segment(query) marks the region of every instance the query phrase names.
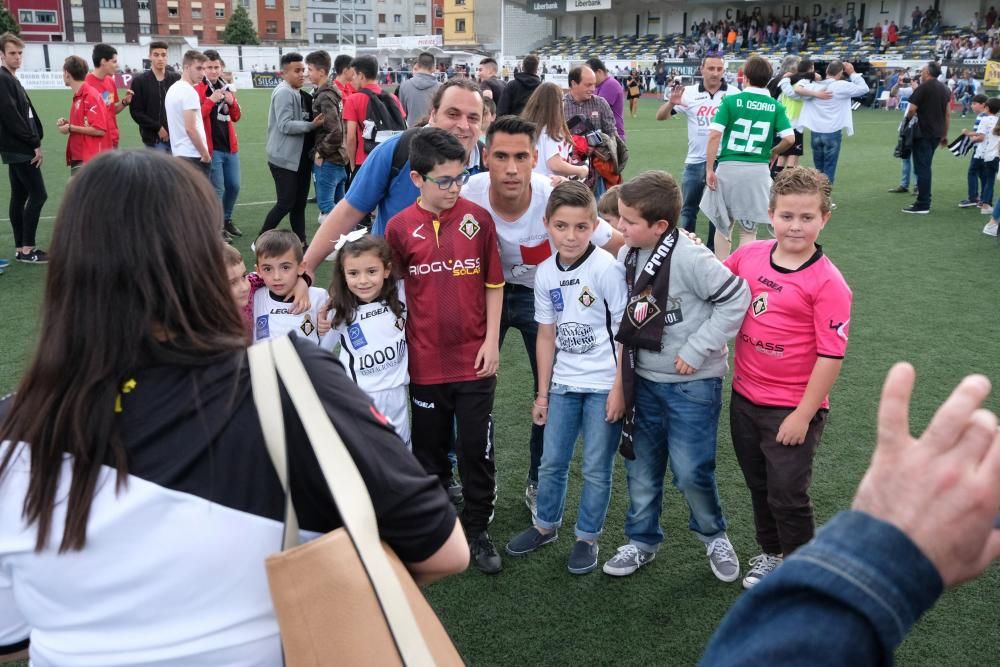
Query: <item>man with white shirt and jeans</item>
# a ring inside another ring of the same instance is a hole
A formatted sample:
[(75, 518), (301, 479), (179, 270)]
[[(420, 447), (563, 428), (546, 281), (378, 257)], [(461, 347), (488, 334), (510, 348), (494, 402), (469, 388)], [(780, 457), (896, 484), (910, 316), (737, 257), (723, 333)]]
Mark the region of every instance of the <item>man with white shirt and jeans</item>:
[[(811, 83), (803, 81), (796, 85), (795, 92), (807, 99), (797, 120), (800, 125), (809, 129), (811, 133), (811, 145), (815, 168), (825, 174), (833, 187), (842, 139), (842, 130), (846, 128), (848, 136), (853, 135), (852, 99), (869, 93), (869, 87), (861, 75), (856, 73), (851, 63), (834, 60), (827, 65), (825, 80)], [(825, 91), (832, 93), (832, 98), (826, 99), (815, 96)]]
[[(538, 325), (535, 319), (534, 282), (537, 266), (553, 254), (552, 246), (543, 220), (546, 205), (553, 188), (549, 178), (532, 172), (537, 159), (535, 144), (537, 129), (535, 125), (516, 116), (508, 115), (497, 119), (487, 132), (486, 149), (487, 173), (472, 176), (462, 190), (462, 197), (486, 209), (495, 221), (505, 281), (500, 333), (501, 348), (506, 332), (512, 327), (520, 331), (531, 367), (535, 387), (537, 387), (536, 341)], [(525, 493), (525, 502), (534, 514), (537, 495), (538, 469), (542, 454), (544, 428), (533, 424), (530, 440), (530, 465)], [(592, 238), (592, 243), (614, 254), (623, 244), (623, 237), (602, 219)]]
[[(666, 120), (677, 114), (686, 115), (688, 127), (688, 150), (682, 182), (683, 201), (680, 217), (681, 228), (694, 233), (700, 202), (704, 192), (706, 177), (705, 164), (710, 125), (720, 102), (727, 95), (741, 92), (736, 88), (728, 86), (723, 79), (725, 65), (721, 54), (712, 54), (704, 56), (701, 67), (702, 82), (688, 86), (674, 85), (656, 115), (658, 121)], [(711, 222), (706, 247), (714, 250), (715, 227)]]
[[(204, 65), (207, 59), (202, 53), (188, 49), (183, 58), (181, 79), (171, 86), (166, 94), (164, 104), (166, 112), (170, 145), (172, 154), (193, 164), (209, 177), (211, 168), (212, 157), (208, 148), (202, 114), (202, 101), (194, 86), (204, 79)], [(219, 98), (223, 97), (220, 91)]]

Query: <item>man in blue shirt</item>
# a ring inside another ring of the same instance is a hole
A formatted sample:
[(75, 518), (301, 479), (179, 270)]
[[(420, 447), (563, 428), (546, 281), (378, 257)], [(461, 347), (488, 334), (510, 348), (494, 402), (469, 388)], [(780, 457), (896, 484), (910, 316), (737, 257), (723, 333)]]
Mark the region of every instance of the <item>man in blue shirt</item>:
[[(416, 201), (419, 192), (410, 179), (410, 168), (408, 160), (394, 175), (392, 163), (400, 140), (412, 137), (412, 132), (393, 137), (377, 146), (354, 176), (346, 197), (339, 202), (317, 231), (304, 258), (306, 270), (313, 273), (320, 262), (331, 253), (339, 236), (352, 230), (370, 212), (376, 212), (372, 233), (382, 236), (389, 220), (397, 213)], [(483, 100), (478, 84), (468, 79), (451, 79), (439, 88), (433, 99), (428, 125), (446, 130), (458, 138), (469, 152), (469, 172), (474, 173), (481, 171), (478, 144), (483, 112)]]

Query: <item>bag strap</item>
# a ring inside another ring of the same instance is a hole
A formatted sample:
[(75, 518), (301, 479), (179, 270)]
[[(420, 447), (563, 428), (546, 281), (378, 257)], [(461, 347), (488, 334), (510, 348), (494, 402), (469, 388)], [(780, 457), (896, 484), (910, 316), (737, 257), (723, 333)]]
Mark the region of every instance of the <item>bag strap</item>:
[[(259, 373), (267, 377), (265, 385), (273, 378), (280, 377), (303, 425), (344, 525), (368, 575), (404, 665), (411, 666), (434, 666), (434, 661), (418, 626), (409, 602), (381, 544), (374, 510), (369, 493), (353, 459), (330, 420), (289, 337), (283, 337), (252, 346), (249, 352), (263, 362), (266, 353), (270, 368)], [(251, 375), (258, 374), (258, 367), (252, 362)], [(261, 353), (256, 353), (256, 348), (265, 348)]]

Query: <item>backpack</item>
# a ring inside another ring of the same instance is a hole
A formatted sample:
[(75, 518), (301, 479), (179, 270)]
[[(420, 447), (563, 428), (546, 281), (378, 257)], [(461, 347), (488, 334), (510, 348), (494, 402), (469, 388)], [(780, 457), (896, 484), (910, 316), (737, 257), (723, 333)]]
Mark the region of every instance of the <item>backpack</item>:
[(401, 133), (407, 129), (406, 124), (398, 105), (389, 93), (383, 92), (377, 95), (368, 89), (360, 89), (359, 93), (366, 95), (368, 99), (366, 116), (362, 130), (362, 135), (365, 154), (370, 153), (376, 145), (395, 135)]

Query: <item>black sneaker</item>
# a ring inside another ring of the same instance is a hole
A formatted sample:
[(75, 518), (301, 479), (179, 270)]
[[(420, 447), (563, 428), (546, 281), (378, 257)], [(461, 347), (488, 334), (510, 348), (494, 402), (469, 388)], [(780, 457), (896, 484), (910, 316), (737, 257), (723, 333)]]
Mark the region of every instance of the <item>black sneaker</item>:
[(47, 253), (37, 248), (36, 248), (27, 253), (17, 252), (16, 255), (16, 261), (24, 263), (35, 264), (47, 264), (49, 260)]
[(242, 231), (234, 225), (231, 219), (224, 220), (224, 230), (232, 236), (237, 237), (242, 237), (243, 235)]
[(502, 562), (500, 556), (486, 531), (483, 531), (469, 541), (470, 553), (472, 559), (476, 567), (482, 572), (488, 574), (494, 574), (499, 573), (502, 569)]
[(554, 530), (544, 534), (535, 527), (531, 526), (512, 538), (507, 544), (505, 548), (506, 553), (512, 556), (522, 556), (532, 552), (545, 545), (553, 542), (558, 539), (558, 532)]
[(592, 571), (597, 567), (599, 548), (596, 542), (590, 543), (583, 540), (577, 540), (571, 552), (567, 566), (570, 573), (579, 575), (588, 573)]
[(453, 475), (449, 479), (446, 489), (449, 498), (453, 505), (458, 505), (462, 503), (464, 499), (463, 492), (463, 487), (460, 481)]
[(902, 209), (902, 212), (912, 214), (919, 214), (924, 215), (930, 212), (929, 208), (925, 208), (919, 207), (915, 204), (913, 205)]
[(233, 237), (227, 230), (223, 230), (221, 234), (222, 240), (226, 243), (232, 245), (233, 241)]

